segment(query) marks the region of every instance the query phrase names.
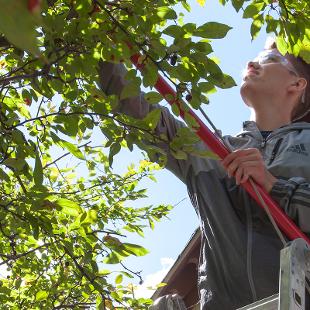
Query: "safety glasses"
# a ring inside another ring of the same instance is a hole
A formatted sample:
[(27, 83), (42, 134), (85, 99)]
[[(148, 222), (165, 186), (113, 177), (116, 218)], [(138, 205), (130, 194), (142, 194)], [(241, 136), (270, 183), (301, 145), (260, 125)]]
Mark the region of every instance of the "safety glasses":
[(254, 61), (260, 63), (258, 64), (263, 64), (276, 63), (280, 64), (284, 66), (292, 73), (297, 76), (299, 76), (299, 74), (291, 63), (282, 55), (281, 54), (274, 51), (262, 51), (254, 60)]

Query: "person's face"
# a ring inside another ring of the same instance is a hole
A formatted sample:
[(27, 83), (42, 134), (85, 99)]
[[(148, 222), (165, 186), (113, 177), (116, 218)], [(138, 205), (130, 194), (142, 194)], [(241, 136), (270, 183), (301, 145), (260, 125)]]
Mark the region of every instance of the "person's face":
[(249, 61), (243, 73), (243, 82), (241, 88), (241, 95), (246, 103), (250, 105), (252, 100), (253, 96), (258, 96), (262, 97), (266, 96), (266, 100), (275, 96), (278, 98), (282, 98), (286, 93), (287, 87), (292, 84), (295, 79), (297, 78), (298, 74), (292, 64), (275, 49), (272, 50), (264, 51), (257, 56), (253, 61)]

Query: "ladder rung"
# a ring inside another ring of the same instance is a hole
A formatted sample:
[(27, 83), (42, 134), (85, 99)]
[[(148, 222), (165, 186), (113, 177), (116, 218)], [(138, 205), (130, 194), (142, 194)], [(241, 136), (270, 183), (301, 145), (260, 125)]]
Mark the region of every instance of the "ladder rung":
[(278, 308), (278, 294), (276, 294), (271, 296), (270, 296), (261, 300), (251, 304), (238, 309), (239, 310), (277, 310)]

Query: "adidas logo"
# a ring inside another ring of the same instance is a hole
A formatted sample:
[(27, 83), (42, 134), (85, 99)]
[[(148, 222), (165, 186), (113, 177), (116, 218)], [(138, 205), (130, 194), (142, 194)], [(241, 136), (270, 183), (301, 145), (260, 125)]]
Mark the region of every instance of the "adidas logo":
[(292, 152), (307, 156), (309, 156), (309, 155), (304, 145), (304, 144), (300, 143), (302, 144), (299, 144), (292, 146), (287, 149), (287, 152)]

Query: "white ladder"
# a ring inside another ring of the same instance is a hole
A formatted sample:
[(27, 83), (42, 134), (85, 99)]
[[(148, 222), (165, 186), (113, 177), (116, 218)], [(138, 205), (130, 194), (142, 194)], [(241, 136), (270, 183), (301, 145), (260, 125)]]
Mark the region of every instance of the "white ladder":
[(306, 242), (302, 239), (295, 239), (285, 248), (281, 250), (280, 275), (279, 294), (274, 295), (238, 309), (239, 310), (310, 310), (310, 297), (309, 293), (310, 275), (310, 249)]

